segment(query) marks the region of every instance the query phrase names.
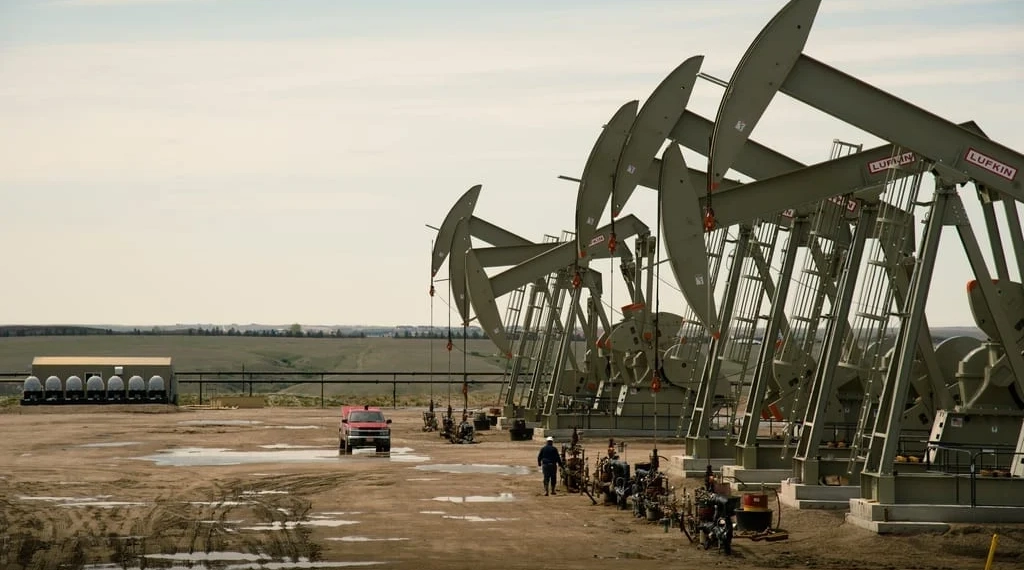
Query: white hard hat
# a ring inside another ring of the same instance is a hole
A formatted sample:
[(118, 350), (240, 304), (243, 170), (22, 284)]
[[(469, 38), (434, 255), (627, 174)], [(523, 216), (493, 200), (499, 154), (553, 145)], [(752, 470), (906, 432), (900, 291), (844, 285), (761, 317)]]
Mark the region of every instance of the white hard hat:
[(548, 436), (545, 441), (552, 442), (554, 441), (554, 438), (552, 436)]

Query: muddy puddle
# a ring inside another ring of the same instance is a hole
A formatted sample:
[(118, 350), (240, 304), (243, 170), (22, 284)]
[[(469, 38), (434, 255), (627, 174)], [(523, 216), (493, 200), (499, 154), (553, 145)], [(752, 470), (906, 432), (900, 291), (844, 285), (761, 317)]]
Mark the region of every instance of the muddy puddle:
[(204, 419), (200, 420), (185, 420), (177, 422), (178, 425), (194, 427), (255, 427), (259, 426), (263, 429), (277, 429), (300, 430), (322, 429), (327, 426), (306, 424), (300, 425), (285, 424), (277, 425), (264, 425), (264, 421), (255, 420), (233, 419)]
[(391, 449), (390, 454), (390, 460), (394, 462), (399, 462), (418, 463), (427, 461), (431, 458), (422, 455), (414, 454), (412, 448), (404, 447), (396, 447)]
[[(118, 564), (98, 564), (81, 566), (81, 570), (247, 570), (288, 570), (366, 567), (383, 565), (388, 563), (377, 561), (312, 561), (303, 556), (291, 561), (275, 561), (269, 558), (259, 558), (254, 560), (247, 558), (201, 558), (202, 553), (195, 554), (171, 555), (178, 558), (166, 559), (156, 559), (149, 557), (134, 566)], [(260, 556), (241, 553), (212, 553), (221, 555)]]
[(430, 459), (425, 456), (413, 454), (411, 448), (393, 448), (390, 453), (377, 453), (371, 449), (357, 451), (351, 456), (340, 456), (336, 448), (290, 449), (282, 449), (255, 451), (241, 451), (224, 448), (183, 447), (179, 448), (159, 450), (156, 454), (133, 458), (137, 460), (151, 461), (157, 466), (225, 466), (262, 463), (333, 462), (357, 459), (376, 458), (389, 460), (393, 462), (423, 462)]
[(445, 496), (435, 497), (429, 500), (444, 502), (459, 503), (475, 503), (498, 502), (511, 502), (516, 500), (513, 494), (509, 493), (501, 493), (496, 496)]
[(445, 512), (447, 511), (420, 511), (420, 514), (439, 516), (444, 519), (457, 520), (461, 520), (469, 522), (492, 522), (515, 521), (520, 520), (516, 518), (488, 517), (475, 515), (450, 515)]
[(239, 506), (253, 504), (253, 502), (249, 501), (222, 500), (220, 501), (191, 501), (187, 503), (193, 506), (207, 506), (214, 507)]
[(307, 425), (274, 425), (270, 426), (264, 426), (264, 429), (281, 429), (298, 430), (321, 429), (327, 426)]
[(478, 473), (483, 474), (508, 475), (525, 475), (531, 473), (530, 469), (524, 466), (497, 465), (489, 464), (432, 464), (430, 465), (419, 465), (414, 468), (418, 470), (458, 474), (474, 474)]
[(112, 497), (109, 495), (101, 495), (94, 497), (71, 497), (49, 496), (19, 496), (18, 498), (23, 501), (42, 501), (52, 503), (59, 507), (71, 508), (76, 507), (111, 508), (116, 508), (144, 506), (148, 503), (141, 502), (108, 500)]
[(350, 536), (346, 536), (344, 537), (329, 537), (326, 539), (330, 541), (351, 542), (380, 542), (403, 541), (408, 541), (410, 538), (380, 537)]
[(271, 560), (272, 558), (266, 555), (236, 552), (194, 552), (192, 553), (156, 554), (145, 554), (144, 558), (152, 560), (167, 560), (183, 562), (235, 561), (256, 561)]
[(250, 526), (239, 527), (239, 530), (256, 531), (272, 531), (293, 530), (302, 527), (320, 527), (331, 528), (359, 524), (360, 521), (336, 519), (311, 519), (313, 520), (293, 521), (276, 521), (269, 523)]
[(263, 423), (262, 421), (254, 420), (241, 420), (221, 419), (219, 420), (185, 420), (177, 422), (179, 425), (205, 427), (210, 427), (243, 426), (250, 426), (259, 425)]
[(491, 522), (514, 521), (520, 520), (516, 518), (486, 517), (474, 515), (444, 515), (441, 517), (445, 519), (460, 520), (471, 522)]

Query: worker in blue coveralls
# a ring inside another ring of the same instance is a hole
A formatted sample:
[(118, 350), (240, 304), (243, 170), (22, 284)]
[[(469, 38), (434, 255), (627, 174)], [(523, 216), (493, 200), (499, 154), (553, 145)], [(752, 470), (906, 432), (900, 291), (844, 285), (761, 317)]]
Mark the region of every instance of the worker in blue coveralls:
[(560, 465), (564, 469), (564, 463), (560, 453), (554, 445), (554, 439), (550, 436), (546, 438), (546, 443), (541, 449), (538, 455), (538, 466), (542, 468), (543, 477), (544, 477), (545, 496), (549, 496), (549, 484), (551, 496), (555, 494), (556, 480), (557, 470)]

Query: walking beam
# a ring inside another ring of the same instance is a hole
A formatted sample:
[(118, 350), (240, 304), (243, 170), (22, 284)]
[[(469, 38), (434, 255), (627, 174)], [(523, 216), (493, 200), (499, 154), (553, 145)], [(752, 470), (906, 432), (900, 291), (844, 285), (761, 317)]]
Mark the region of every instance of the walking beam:
[(893, 143), (914, 151), (934, 163), (947, 177), (954, 171), (969, 180), (1004, 193), (1019, 201), (1024, 201), (1024, 190), (1018, 177), (1018, 168), (1024, 167), (1024, 155), (911, 104), (803, 54), (803, 50), (821, 0), (790, 0), (760, 33), (748, 49), (734, 73), (718, 111), (709, 160), (712, 187), (721, 178), (777, 92), (782, 92), (808, 105)]
[[(510, 352), (510, 345), (495, 300), (523, 285), (531, 282), (540, 277), (574, 265), (576, 261), (576, 243), (567, 242), (552, 247), (543, 253), (525, 261), (493, 277), (489, 277), (474, 249), (466, 248), (464, 256), (452, 256), (451, 266), (456, 266), (455, 257), (462, 257), (464, 263), (461, 275), (468, 289), (468, 302), (481, 327), (502, 352), (506, 354)], [(607, 257), (612, 254), (606, 244), (612, 233), (610, 225), (599, 229), (596, 235), (590, 241), (586, 251), (589, 257)], [(649, 233), (648, 227), (631, 214), (618, 221), (619, 239)], [(452, 276), (453, 282), (461, 277), (453, 270)]]
[(628, 136), (616, 162), (612, 178), (612, 217), (618, 217), (642, 177), (650, 168), (652, 161), (683, 114), (690, 97), (704, 56), (693, 56), (682, 63), (659, 84), (645, 102), (629, 130)]
[[(447, 251), (449, 274), (449, 281), (456, 307), (462, 322), (468, 323), (470, 319), (469, 307), (466, 301), (465, 260), (464, 252), (472, 247), (471, 237), (481, 237), (472, 230), (479, 228), (499, 228), (474, 217), (457, 219), (450, 234), (452, 238)], [(511, 240), (506, 242), (504, 237), (496, 233), (490, 236), (497, 247), (481, 248), (481, 263), (486, 267), (515, 265), (542, 254), (558, 244), (548, 243), (534, 243), (518, 244)], [(481, 222), (488, 225), (482, 227)], [(442, 258), (438, 255), (435, 259)]]
[[(623, 127), (631, 117), (633, 107), (631, 101), (619, 109), (599, 136), (582, 177), (577, 199), (577, 247), (583, 260), (593, 238), (592, 226), (603, 210), (613, 186), (608, 177), (593, 177), (597, 163), (610, 172), (609, 160), (595, 158), (614, 156), (614, 144), (627, 144), (622, 152), (632, 167), (647, 169), (642, 177), (632, 176), (630, 182), (656, 189), (662, 188), (661, 179), (670, 180), (673, 187), (680, 188), (684, 185), (703, 187), (707, 185), (706, 173), (686, 167), (680, 154), (678, 159), (688, 176), (672, 175), (665, 179), (662, 160), (653, 158), (645, 163), (634, 149), (661, 146), (665, 136), (650, 128), (624, 135)], [(706, 255), (700, 256), (694, 252), (704, 249), (702, 231), (695, 233), (692, 225), (671, 223), (664, 226), (663, 231), (669, 259), (684, 260), (688, 268), (681, 271), (683, 261), (673, 262), (673, 270), (679, 286), (698, 319), (708, 328), (716, 327), (717, 317), (713, 302), (707, 299), (705, 270), (693, 272), (701, 267), (701, 256), (706, 269)], [(855, 172), (828, 173), (838, 184), (786, 190), (780, 193), (787, 198), (777, 211), (792, 210), (790, 216), (814, 214), (821, 199), (866, 189), (870, 197), (876, 193), (875, 188), (884, 184), (894, 150), (893, 145), (885, 145), (859, 154), (870, 166), (866, 176), (855, 166)], [(737, 158), (736, 170), (752, 177), (768, 177), (801, 169), (804, 165), (753, 141), (747, 141)], [(713, 123), (693, 113), (684, 111), (669, 134), (697, 152), (708, 152)], [(703, 205), (684, 196), (668, 195), (676, 190), (662, 191), (663, 211), (672, 216), (687, 212), (685, 220), (692, 221)], [(743, 199), (746, 207), (740, 215), (725, 225), (758, 217), (767, 211), (750, 201), (749, 195)], [(719, 183), (723, 196), (741, 183), (722, 178)], [(671, 144), (665, 153), (679, 153), (678, 145)], [(837, 199), (856, 210), (856, 202)], [(914, 155), (910, 154), (894, 160), (912, 160)], [(696, 189), (685, 191), (687, 196), (697, 194)], [(651, 101), (665, 101), (652, 95)], [(676, 165), (669, 170), (680, 171)], [(671, 84), (668, 80), (659, 87)]]
[[(594, 230), (614, 189), (618, 187), (621, 195), (613, 212), (617, 217), (636, 184), (656, 190), (660, 187), (661, 161), (654, 155), (667, 138), (651, 127), (632, 133), (629, 123), (635, 114), (636, 102), (632, 101), (622, 106), (607, 123), (596, 141), (580, 179), (576, 208), (576, 235), (580, 250), (593, 236)], [(735, 170), (756, 180), (803, 168), (805, 165), (754, 141), (747, 141), (736, 160)], [(676, 142), (693, 151), (706, 156), (709, 151), (714, 122), (684, 109), (682, 114), (668, 133), (667, 139)], [(702, 188), (707, 185), (706, 174), (701, 170), (688, 169), (693, 182)], [(627, 174), (632, 168), (628, 182), (613, 177), (614, 170), (624, 164)], [(736, 186), (739, 182), (723, 179), (718, 182), (723, 190)], [(652, 148), (649, 158), (642, 160), (640, 152)], [(671, 84), (667, 78), (658, 89)], [(652, 119), (645, 117), (644, 123), (649, 125)], [(657, 89), (650, 100), (660, 95)]]
[[(832, 199), (854, 211), (857, 206), (855, 201), (843, 199), (844, 195), (865, 192), (857, 197), (865, 197), (878, 194), (887, 182), (911, 175), (909, 170), (891, 173), (890, 168), (897, 165), (908, 166), (922, 159), (912, 151), (893, 156), (894, 146), (888, 145), (820, 163), (795, 171), (735, 187), (725, 184), (712, 196), (718, 226), (727, 226), (761, 216), (768, 212), (777, 212), (796, 207), (812, 205), (827, 199)], [(707, 197), (699, 196), (701, 209), (706, 206)]]

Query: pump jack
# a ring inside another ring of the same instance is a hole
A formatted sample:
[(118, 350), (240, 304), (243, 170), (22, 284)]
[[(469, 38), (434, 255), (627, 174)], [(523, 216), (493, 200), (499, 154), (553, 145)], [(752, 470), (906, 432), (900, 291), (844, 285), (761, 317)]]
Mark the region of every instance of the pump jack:
[[(501, 346), (506, 339), (493, 300), (531, 271), (587, 267), (589, 246), (618, 241), (616, 221), (636, 183), (661, 189), (659, 201), (674, 200), (678, 205), (667, 212), (678, 220), (661, 236), (681, 290), (695, 316), (713, 338), (703, 365), (697, 405), (703, 415), (712, 407), (704, 404), (718, 393), (715, 355), (724, 350), (729, 325), (705, 293), (711, 283), (705, 232), (746, 223), (748, 238), (756, 220), (773, 220), (780, 211), (792, 210), (792, 228), (810, 223), (821, 205), (830, 200), (859, 209), (844, 222), (853, 228), (841, 265), (817, 264), (837, 268), (825, 345), (815, 359), (812, 377), (804, 380), (790, 415), (805, 407), (794, 468), (798, 476), (809, 476), (822, 464), (817, 454), (837, 395), (847, 384), (862, 396), (849, 464), (863, 466), (859, 479), (863, 501), (852, 500), (852, 521), (879, 530), (882, 509), (890, 519), (916, 517), (906, 503), (966, 504), (960, 477), (935, 472), (956, 448), (984, 445), (977, 454), (1005, 461), (1014, 452), (1024, 456), (1024, 319), (1024, 286), (1011, 280), (995, 219), (995, 204), (1002, 201), (1019, 271), (1024, 269), (1024, 241), (1017, 207), (1024, 198), (1018, 175), (1024, 156), (989, 139), (973, 124), (956, 125), (846, 75), (801, 53), (821, 0), (791, 0), (759, 34), (731, 78), (707, 145), (707, 174), (688, 169), (672, 144), (659, 162), (649, 152), (674, 112), (677, 122), (666, 138), (694, 148), (683, 140), (699, 130), (678, 128), (701, 123), (700, 118), (652, 99), (637, 113), (637, 101), (625, 104), (601, 134), (580, 183), (574, 250), (567, 256), (557, 246), (491, 279), (482, 270), (498, 264), (465, 254), (469, 299), (480, 320), (500, 325), (487, 332)], [(893, 143), (810, 166), (792, 165), (753, 177), (758, 181), (742, 186), (723, 177), (756, 147), (747, 140), (765, 109), (779, 91)], [(979, 347), (962, 338), (933, 348), (923, 312), (942, 226), (956, 226), (974, 274), (967, 296), (978, 325), (990, 338)], [(879, 200), (879, 188), (926, 171), (937, 177), (936, 193), (918, 253), (912, 255), (913, 244), (882, 232), (883, 220), (914, 216), (908, 205)], [(895, 344), (887, 345), (884, 326), (854, 327), (847, 320), (867, 243), (873, 235), (878, 242), (888, 289), (870, 288), (879, 299), (876, 310), (896, 304), (900, 325)], [(984, 212), (998, 280), (993, 282), (956, 188), (973, 182)], [(928, 478), (916, 477), (914, 467), (899, 463), (903, 431), (915, 415), (932, 428), (924, 453)], [(1020, 493), (1001, 493), (991, 480), (971, 478), (971, 508), (979, 496), (991, 506), (1018, 506)], [(997, 510), (948, 508), (941, 517), (950, 521), (989, 515)], [(670, 88), (685, 85), (696, 58), (690, 58), (663, 83)], [(612, 201), (613, 225), (600, 233), (596, 223), (609, 197)], [(790, 359), (784, 342), (780, 360), (763, 346), (759, 363)], [(772, 308), (781, 332), (784, 314), (777, 299)], [(1024, 477), (1024, 465), (1014, 462), (1006, 472)], [(770, 384), (771, 376), (758, 369), (754, 381)], [(703, 181), (709, 191), (703, 198), (693, 189)], [(676, 93), (663, 101), (684, 101), (688, 95)], [(759, 405), (747, 404), (755, 419)]]
[[(711, 180), (718, 180), (778, 91), (909, 150), (936, 176), (936, 190), (924, 237), (914, 267), (897, 340), (879, 400), (875, 423), (865, 447), (860, 499), (851, 500), (851, 521), (880, 532), (897, 520), (921, 520), (920, 507), (908, 507), (907, 502), (951, 505), (938, 518), (948, 523), (966, 516), (976, 521), (983, 509), (957, 509), (965, 502), (948, 489), (956, 485), (957, 475), (917, 477), (902, 466), (898, 478), (895, 464), (924, 316), (925, 303), (942, 226), (955, 225), (975, 276), (968, 295), (979, 326), (990, 336), (987, 366), (975, 368), (985, 380), (979, 383), (960, 382), (962, 404), (951, 414), (941, 408), (929, 442), (929, 454), (936, 456), (954, 446), (986, 445), (999, 448), (998, 442), (978, 442), (979, 431), (951, 430), (942, 419), (946, 415), (951, 426), (956, 418), (972, 417), (974, 425), (992, 426), (987, 435), (1010, 432), (1004, 439), (1007, 449), (1019, 449), (1024, 441), (1020, 395), (1024, 394), (1023, 321), (1015, 323), (1024, 295), (1021, 284), (1009, 281), (1002, 250), (996, 251), (997, 271), (1003, 279), (993, 283), (978, 243), (965, 216), (957, 187), (972, 181), (985, 202), (1004, 201), (1019, 268), (1023, 268), (1024, 249), (1016, 203), (1024, 200), (1024, 191), (1016, 177), (1024, 156), (972, 130), (949, 122), (804, 55), (802, 51), (821, 0), (791, 0), (759, 34), (737, 67), (718, 112), (709, 160)], [(988, 491), (989, 479), (978, 479), (976, 494), (984, 494), (989, 505), (1020, 506), (1020, 493)], [(759, 198), (774, 181), (779, 188), (812, 181), (816, 166), (761, 184)], [(970, 402), (1002, 401), (999, 412)], [(716, 196), (717, 212), (727, 211)], [(1002, 244), (990, 239), (995, 250)]]
[[(450, 255), (454, 251), (469, 249), (470, 238), (475, 237), (487, 243), (504, 247), (497, 256), (488, 258), (486, 253), (481, 255), (499, 265), (511, 265), (527, 259), (551, 247), (551, 243), (536, 244), (473, 215), (482, 186), (476, 185), (463, 194), (451, 208), (439, 228), (432, 255), (432, 274), (436, 274), (445, 261), (449, 261), (449, 283), (458, 301), (455, 305), (463, 323), (469, 323), (469, 310), (465, 287), (465, 255)], [(519, 331), (519, 344), (521, 348), (533, 332), (535, 319), (533, 313), (535, 299), (551, 295), (551, 284), (540, 280), (529, 285), (531, 303), (526, 312), (524, 327)], [(439, 435), (450, 438), (461, 433), (456, 439), (467, 439), (469, 422), (467, 410), (468, 402), (464, 402), (463, 418), (457, 429), (450, 404)], [(519, 376), (523, 373), (520, 366), (520, 358), (513, 359), (507, 369), (502, 392), (508, 395), (506, 405), (511, 403)], [(521, 306), (526, 290), (525, 285), (513, 292), (519, 303), (509, 303), (506, 319), (515, 329), (518, 325)], [(548, 325), (561, 330), (562, 322), (557, 320)], [(462, 389), (465, 401), (468, 397), (467, 392), (468, 387), (464, 381)], [(449, 351), (453, 347), (449, 341)]]
[[(665, 211), (682, 213), (681, 220), (677, 215), (676, 222), (669, 228), (665, 228), (664, 237), (670, 263), (687, 257), (683, 255), (674, 255), (674, 251), (694, 251), (694, 247), (685, 247), (672, 244), (679, 244), (678, 237), (684, 244), (687, 237), (692, 238), (700, 235), (700, 222), (698, 216), (694, 213), (699, 212), (699, 208), (692, 205), (698, 203), (695, 197), (688, 207), (680, 198), (687, 195), (680, 191), (667, 191), (662, 187), (661, 197)], [(744, 169), (757, 170), (758, 159), (762, 159), (766, 162), (777, 164), (782, 163), (782, 168), (795, 169), (801, 164), (786, 159), (753, 143), (745, 158)], [(592, 191), (589, 195), (581, 191), (576, 212), (600, 210), (604, 206), (600, 201), (600, 196), (594, 196)], [(869, 194), (878, 194), (877, 190), (871, 190), (873, 184), (884, 184), (884, 176), (875, 175), (867, 177), (865, 185), (865, 177), (857, 171), (857, 178), (849, 184), (855, 187), (848, 192), (855, 190), (860, 186), (866, 186)], [(870, 150), (864, 155), (859, 156), (860, 160), (877, 161), (884, 161), (893, 151), (893, 147), (888, 145), (880, 148)], [(674, 129), (673, 133), (680, 135), (689, 132), (699, 131), (703, 121), (698, 117), (689, 113), (685, 113), (679, 123), (687, 122), (690, 127), (689, 131), (685, 131), (679, 128)], [(793, 191), (791, 199), (796, 203), (787, 204), (798, 208), (789, 208), (788, 215), (795, 218), (804, 217), (812, 205), (797, 202), (799, 194)], [(695, 300), (692, 295), (687, 295), (691, 308), (710, 305), (702, 300)], [(829, 203), (836, 207), (843, 207), (848, 204), (856, 204), (848, 200), (839, 200), (837, 205), (834, 201)], [(681, 276), (688, 274), (686, 270), (674, 271), (681, 285), (685, 282)], [(589, 171), (584, 174), (581, 189), (588, 188), (586, 182)], [(703, 172), (688, 170), (689, 174), (703, 177)], [(592, 156), (600, 149), (602, 143), (600, 139)], [(722, 186), (730, 188), (737, 184), (728, 182)], [(608, 125), (619, 124), (622, 120), (612, 120)], [(650, 183), (650, 177), (645, 178), (646, 185), (658, 186)], [(670, 356), (667, 360), (666, 367), (675, 360)], [(706, 395), (717, 394), (720, 392), (708, 390)], [(654, 165), (660, 166), (658, 160), (653, 160)], [(780, 401), (774, 403), (778, 408), (782, 402)], [(766, 169), (762, 166), (759, 173), (763, 173)], [(692, 214), (691, 218), (686, 217), (687, 212)], [(694, 144), (695, 147), (700, 148), (700, 144)], [(615, 117), (621, 117), (621, 111)], [(699, 369), (698, 365), (690, 369)], [(702, 140), (698, 135), (695, 140)], [(674, 377), (670, 370), (669, 377)], [(727, 195), (727, 190), (721, 193)], [(703, 124), (710, 125), (710, 121)], [(691, 269), (690, 276), (694, 275)], [(704, 409), (711, 410), (710, 406)], [(584, 202), (590, 205), (584, 206)], [(678, 266), (673, 264), (674, 269)], [(699, 272), (698, 277), (703, 274)]]
[[(598, 366), (598, 357), (608, 359), (608, 381), (596, 386), (593, 408), (584, 414), (587, 429), (636, 429), (627, 418), (636, 417), (643, 407), (633, 410), (626, 399), (648, 381), (653, 373), (654, 351), (664, 351), (678, 329), (680, 317), (666, 313), (656, 313), (648, 309), (652, 282), (651, 270), (654, 242), (645, 225), (632, 216), (626, 216), (617, 223), (620, 240), (637, 236), (637, 254), (634, 258), (625, 246), (610, 250), (607, 246), (611, 233), (610, 228), (601, 228), (586, 250), (589, 258), (618, 257), (624, 260), (623, 267), (632, 302), (623, 309), (624, 321), (609, 327), (606, 317), (600, 317), (605, 324), (605, 334), (597, 340), (598, 354), (590, 353), (590, 366)], [(486, 274), (477, 249), (470, 249), (466, 252), (469, 299), (479, 321), (493, 342), (502, 347), (507, 340), (495, 304), (496, 298), (541, 275), (557, 271), (571, 272), (578, 267), (574, 243), (565, 243), (554, 247), (544, 253), (492, 277)], [(557, 417), (572, 422), (580, 422), (575, 413), (567, 415), (558, 412), (560, 399), (565, 392), (561, 378), (555, 374), (538, 393), (531, 387), (531, 394), (544, 394), (543, 401), (531, 397), (530, 406), (546, 418), (548, 429), (567, 429), (571, 426), (558, 424)], [(613, 413), (608, 414), (608, 405), (616, 395), (612, 390), (612, 382), (616, 378), (619, 391)], [(579, 303), (580, 285), (572, 288), (574, 306)], [(591, 298), (601, 291), (591, 285)], [(557, 374), (562, 368), (556, 365), (554, 369)]]

